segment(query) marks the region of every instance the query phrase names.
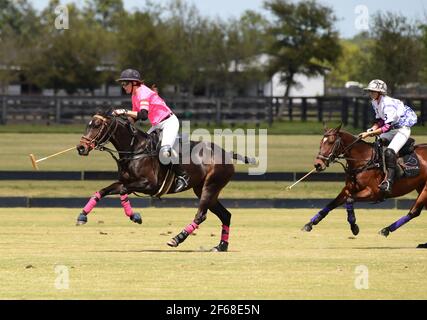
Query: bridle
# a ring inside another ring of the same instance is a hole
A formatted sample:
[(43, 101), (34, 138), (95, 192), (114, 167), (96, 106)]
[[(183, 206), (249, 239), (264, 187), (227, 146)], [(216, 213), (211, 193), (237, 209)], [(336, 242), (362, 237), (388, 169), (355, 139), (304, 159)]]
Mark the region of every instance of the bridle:
[[(357, 173), (362, 172), (367, 170), (379, 168), (379, 164), (375, 163), (375, 148), (371, 158), (372, 159), (356, 159), (344, 156), (346, 153), (353, 148), (355, 144), (363, 139), (359, 137), (345, 148), (342, 142), (342, 137), (335, 133), (324, 134), (324, 138), (327, 138), (331, 136), (336, 136), (336, 139), (328, 156), (319, 152), (316, 158), (325, 162), (326, 166), (329, 166), (330, 163), (339, 163), (343, 167), (345, 172), (354, 177)], [(364, 161), (366, 164), (361, 167), (350, 169), (347, 161), (347, 166), (338, 160), (344, 160), (348, 161), (351, 160), (355, 160)]]
[[(109, 124), (108, 119), (100, 115), (94, 115), (93, 118), (101, 120), (102, 122), (101, 126), (96, 135), (92, 139), (86, 135), (82, 135), (80, 142), (92, 148), (92, 149), (101, 150), (109, 141), (116, 131), (118, 126), (118, 122), (114, 116)], [(113, 130), (110, 129), (114, 126)]]
[[(101, 151), (107, 151), (113, 158), (118, 164), (125, 162), (125, 161), (136, 160), (146, 157), (156, 157), (157, 155), (156, 150), (152, 150), (149, 143), (145, 145), (143, 149), (139, 151), (126, 151), (114, 150), (109, 148), (105, 146), (115, 134), (120, 124), (124, 125), (123, 120), (118, 117), (111, 117), (112, 121), (108, 124), (108, 118), (104, 117), (100, 115), (94, 115), (93, 118), (101, 120), (102, 122), (101, 126), (96, 135), (92, 139), (86, 135), (82, 136), (80, 141), (81, 143), (91, 147), (93, 149)], [(131, 149), (134, 145), (135, 139), (137, 134), (136, 129), (132, 127), (132, 138), (130, 144)], [(118, 158), (115, 154), (119, 154), (120, 158)]]
[(333, 134), (329, 133), (331, 134), (326, 134), (324, 135), (324, 139), (326, 139), (331, 136), (335, 136), (337, 137), (333, 145), (329, 154), (329, 155), (322, 154), (319, 150), (319, 152), (316, 158), (325, 162), (326, 166), (329, 166), (329, 164), (335, 162), (337, 157), (338, 157), (346, 152), (341, 152), (340, 154), (336, 155), (337, 150), (342, 147), (342, 139), (340, 136)]

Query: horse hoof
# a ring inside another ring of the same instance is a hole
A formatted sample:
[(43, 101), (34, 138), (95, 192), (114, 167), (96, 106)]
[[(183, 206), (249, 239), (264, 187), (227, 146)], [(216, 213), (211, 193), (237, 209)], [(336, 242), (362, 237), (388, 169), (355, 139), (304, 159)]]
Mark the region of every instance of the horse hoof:
[(142, 219), (139, 213), (135, 213), (130, 216), (130, 220), (136, 223), (141, 224), (142, 224)]
[(356, 224), (352, 224), (351, 226), (351, 230), (354, 236), (357, 236), (358, 235), (360, 230), (359, 229), (358, 225)]
[(76, 224), (76, 226), (82, 225), (87, 223), (87, 216), (85, 214), (81, 213), (78, 217)]
[(307, 232), (313, 231), (312, 230), (312, 223), (310, 223), (312, 222), (308, 223), (300, 230)]
[(219, 245), (211, 249), (212, 252), (227, 252), (228, 250), (228, 242), (224, 241), (221, 241)]
[(173, 238), (167, 242), (167, 245), (171, 247), (178, 247), (179, 243), (178, 245), (178, 242)]
[(385, 237), (389, 237), (388, 236), (390, 233), (390, 231), (388, 227), (384, 228), (380, 231), (380, 233), (381, 235)]

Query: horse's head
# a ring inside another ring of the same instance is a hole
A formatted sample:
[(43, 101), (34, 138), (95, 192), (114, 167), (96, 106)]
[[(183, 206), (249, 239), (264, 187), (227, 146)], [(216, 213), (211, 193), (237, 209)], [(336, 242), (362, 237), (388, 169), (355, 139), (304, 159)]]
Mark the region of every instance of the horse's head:
[(341, 125), (334, 129), (325, 129), (325, 133), (320, 143), (320, 150), (315, 160), (314, 165), (317, 171), (324, 171), (329, 165), (332, 162), (340, 155), (341, 149), (342, 139), (340, 133)]
[(97, 112), (92, 118), (88, 124), (85, 133), (81, 138), (77, 148), (78, 153), (83, 156), (87, 156), (92, 149), (98, 148), (107, 143), (110, 139), (114, 133), (117, 128), (117, 121), (113, 115), (112, 117), (110, 112)]

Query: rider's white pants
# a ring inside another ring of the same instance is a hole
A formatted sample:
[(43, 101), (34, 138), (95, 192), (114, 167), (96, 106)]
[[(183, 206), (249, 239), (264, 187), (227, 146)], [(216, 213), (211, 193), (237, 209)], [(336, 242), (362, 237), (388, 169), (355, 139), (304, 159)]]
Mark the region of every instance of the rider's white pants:
[(380, 137), (389, 141), (391, 141), (388, 147), (388, 148), (392, 149), (397, 153), (399, 152), (401, 148), (402, 148), (409, 138), (411, 133), (411, 129), (408, 127), (403, 127), (401, 128), (392, 130), (388, 132), (381, 134)]
[(152, 132), (157, 129), (161, 129), (161, 137), (160, 135), (161, 142), (161, 146), (169, 146), (172, 148), (174, 144), (178, 134), (180, 125), (178, 119), (174, 114), (167, 119), (154, 126), (151, 127), (147, 132), (148, 134)]

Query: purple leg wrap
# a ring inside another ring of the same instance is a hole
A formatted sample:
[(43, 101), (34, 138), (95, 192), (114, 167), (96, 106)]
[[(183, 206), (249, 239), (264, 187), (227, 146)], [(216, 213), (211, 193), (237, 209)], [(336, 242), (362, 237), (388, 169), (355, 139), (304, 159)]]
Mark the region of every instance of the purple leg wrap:
[(319, 222), (332, 210), (327, 207), (326, 207), (320, 211), (311, 219), (311, 222), (315, 225), (319, 223)]
[(411, 215), (406, 215), (401, 218), (388, 227), (391, 232), (395, 231), (396, 230), (411, 220), (413, 217), (409, 216)]
[(347, 214), (347, 221), (352, 225), (356, 223), (356, 219), (354, 209), (353, 203), (346, 203), (345, 208), (346, 206)]

